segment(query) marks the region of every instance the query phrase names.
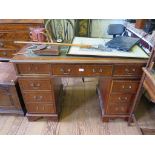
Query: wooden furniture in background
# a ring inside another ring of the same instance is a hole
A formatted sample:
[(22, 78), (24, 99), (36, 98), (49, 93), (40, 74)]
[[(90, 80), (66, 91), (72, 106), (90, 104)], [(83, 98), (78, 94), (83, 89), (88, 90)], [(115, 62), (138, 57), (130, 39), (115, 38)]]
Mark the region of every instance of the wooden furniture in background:
[(32, 28), (39, 27), (43, 27), (44, 25), (44, 21), (42, 20), (35, 20), (23, 19), (25, 20), (19, 19), (20, 20), (14, 19), (0, 19), (0, 60), (8, 60), (13, 57), (13, 53), (14, 54), (20, 50), (23, 46), (22, 44), (14, 44), (14, 41), (17, 40), (29, 41), (31, 40), (29, 34), (30, 30), (29, 30), (32, 26)]
[(146, 19), (136, 19), (135, 28), (142, 29), (144, 28), (146, 21)]
[[(22, 54), (14, 56), (11, 61), (13, 62), (18, 74), (18, 79), (24, 100), (26, 106), (27, 112), (27, 116), (30, 120), (34, 120), (38, 117), (47, 117), (52, 119), (56, 119), (59, 115), (56, 107), (59, 107), (58, 99), (60, 99), (61, 77), (99, 77), (99, 82), (98, 89), (102, 114), (102, 121), (109, 121), (109, 119), (118, 118), (128, 118), (130, 114), (132, 106), (142, 73), (142, 67), (146, 66), (147, 59), (116, 58), (105, 58), (85, 57), (57, 56), (51, 57), (39, 56), (21, 55)], [(20, 52), (21, 53), (25, 51), (24, 47)]]
[[(13, 64), (8, 62), (0, 62), (0, 113), (4, 113), (19, 114), (24, 114), (24, 111), (23, 113), (24, 107), (22, 97), (21, 92), (20, 94), (19, 86), (17, 80), (16, 73), (14, 69)], [(22, 109), (23, 107), (23, 110)]]
[(154, 104), (155, 102), (155, 79), (153, 71), (154, 72), (155, 53), (155, 49), (152, 49), (152, 52), (150, 57), (145, 68), (143, 68), (143, 73), (138, 89), (137, 93), (132, 106), (130, 116), (128, 122), (130, 126), (131, 123), (133, 119), (136, 123), (138, 127), (142, 132), (142, 134), (155, 134), (155, 129), (151, 129), (147, 128), (143, 129), (141, 127), (141, 130), (136, 120), (134, 113), (137, 106), (144, 91), (145, 90), (146, 90), (150, 97), (150, 99)]

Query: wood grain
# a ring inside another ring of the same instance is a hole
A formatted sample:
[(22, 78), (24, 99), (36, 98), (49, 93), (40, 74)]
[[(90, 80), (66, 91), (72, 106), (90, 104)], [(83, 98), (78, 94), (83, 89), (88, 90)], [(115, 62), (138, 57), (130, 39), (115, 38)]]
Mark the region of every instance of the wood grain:
[(98, 104), (98, 99), (96, 91), (97, 78), (90, 79), (85, 77), (84, 84), (81, 78), (65, 78), (62, 80), (65, 86), (64, 88), (65, 93), (62, 100), (62, 112), (60, 117), (60, 121), (58, 122), (47, 121), (46, 119), (41, 119), (35, 122), (29, 122), (26, 117), (18, 116), (14, 116), (0, 115), (0, 134), (10, 134), (25, 135), (23, 134), (29, 135), (33, 134), (34, 135), (39, 135), (43, 134), (48, 135), (109, 135), (118, 134), (122, 135), (135, 134), (139, 134), (137, 129), (135, 126), (129, 127), (125, 121), (120, 119), (117, 119), (108, 123), (103, 123), (100, 118), (101, 118), (101, 112)]

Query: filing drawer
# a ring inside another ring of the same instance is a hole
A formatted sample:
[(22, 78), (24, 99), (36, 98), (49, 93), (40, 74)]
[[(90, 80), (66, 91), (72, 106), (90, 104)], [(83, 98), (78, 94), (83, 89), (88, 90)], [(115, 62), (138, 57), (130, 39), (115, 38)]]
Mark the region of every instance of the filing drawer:
[(21, 89), (26, 91), (27, 90), (51, 90), (53, 85), (51, 80), (46, 78), (35, 78), (29, 77), (31, 78), (20, 78), (18, 79)]
[(135, 95), (131, 94), (110, 94), (109, 101), (110, 103), (108, 104), (112, 104), (112, 103), (117, 105), (117, 103), (131, 103), (132, 102)]
[(135, 81), (123, 80), (113, 80), (112, 83), (112, 87), (111, 92), (114, 93), (120, 93), (118, 92), (125, 93), (136, 93), (137, 90), (139, 85), (139, 81)]
[(33, 74), (31, 73), (38, 74), (50, 74), (50, 64), (30, 64), (32, 63), (28, 64), (29, 63), (25, 64), (16, 64), (17, 68), (19, 74)]
[(94, 76), (101, 75), (108, 76), (112, 75), (112, 65), (88, 65), (90, 66), (86, 65), (64, 65), (58, 64), (53, 66), (53, 75), (62, 75), (66, 76), (64, 75), (80, 76)]
[(50, 104), (46, 104), (32, 103), (28, 103), (30, 104), (26, 104), (26, 108), (28, 113), (40, 113), (38, 114), (43, 113), (55, 113), (56, 112), (54, 107), (55, 106)]
[(144, 65), (143, 64), (139, 65), (135, 65), (127, 64), (129, 65), (125, 64), (127, 65), (115, 65), (114, 67), (114, 71), (113, 76), (141, 76), (142, 74), (142, 68)]
[(129, 114), (130, 112), (130, 108), (131, 108), (130, 104), (121, 104), (119, 105), (109, 105), (107, 110), (107, 114)]
[(0, 40), (26, 40), (24, 41), (30, 40), (29, 32), (27, 31), (15, 31), (17, 32), (13, 31), (6, 31), (8, 32), (3, 31), (5, 32), (0, 32)]
[(50, 104), (54, 104), (54, 97), (52, 92), (43, 92), (39, 91), (41, 92), (24, 92), (23, 94), (24, 100), (26, 103), (37, 102), (42, 103), (49, 102)]

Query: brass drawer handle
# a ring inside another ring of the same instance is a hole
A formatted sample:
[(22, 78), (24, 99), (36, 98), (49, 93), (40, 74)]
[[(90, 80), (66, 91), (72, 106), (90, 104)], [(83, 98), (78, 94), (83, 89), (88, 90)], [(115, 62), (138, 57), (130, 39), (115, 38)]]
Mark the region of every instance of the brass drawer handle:
[[(129, 84), (128, 88), (126, 88), (127, 89), (131, 89), (133, 87), (130, 85)], [(124, 88), (125, 90), (125, 86), (125, 85), (122, 85), (123, 90)]]
[(37, 107), (36, 105), (36, 111), (40, 110), (39, 109), (38, 105)]
[(64, 72), (66, 71), (62, 68), (59, 70), (64, 73), (62, 74), (64, 74), (66, 75), (70, 73), (71, 69), (67, 69), (67, 72)]
[(40, 83), (34, 84), (36, 83), (31, 83), (30, 86), (36, 88), (36, 87), (40, 87)]
[(125, 98), (121, 97), (123, 98), (119, 97), (119, 99), (118, 97), (119, 101), (127, 101), (128, 97), (123, 97)]
[(137, 70), (134, 68), (131, 70), (134, 72)]
[(0, 42), (0, 47), (3, 48), (4, 47), (4, 43)]
[(7, 56), (7, 52), (3, 52), (3, 55), (6, 56)]
[(96, 71), (95, 69), (92, 70), (94, 74)]
[(44, 97), (42, 96), (34, 96), (33, 98), (36, 100), (40, 100)]

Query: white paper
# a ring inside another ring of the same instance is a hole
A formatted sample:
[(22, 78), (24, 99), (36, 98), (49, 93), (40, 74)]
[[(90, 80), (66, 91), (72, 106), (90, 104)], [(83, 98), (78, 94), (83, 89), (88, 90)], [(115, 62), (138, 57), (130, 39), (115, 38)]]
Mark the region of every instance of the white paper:
[[(83, 56), (81, 55), (88, 56), (97, 56), (114, 57), (125, 57), (142, 58), (146, 58), (150, 57), (138, 46), (136, 45), (131, 49), (132, 50), (127, 52), (121, 51), (119, 51), (115, 49), (109, 50), (111, 51), (106, 51), (106, 47), (105, 50), (91, 49), (82, 48), (73, 46), (71, 47), (68, 53), (70, 55), (79, 55)], [(75, 37), (73, 41), (73, 44), (82, 44), (95, 45), (99, 46), (97, 45), (102, 45), (104, 46), (106, 42), (107, 42), (111, 39), (95, 38), (78, 37)]]

